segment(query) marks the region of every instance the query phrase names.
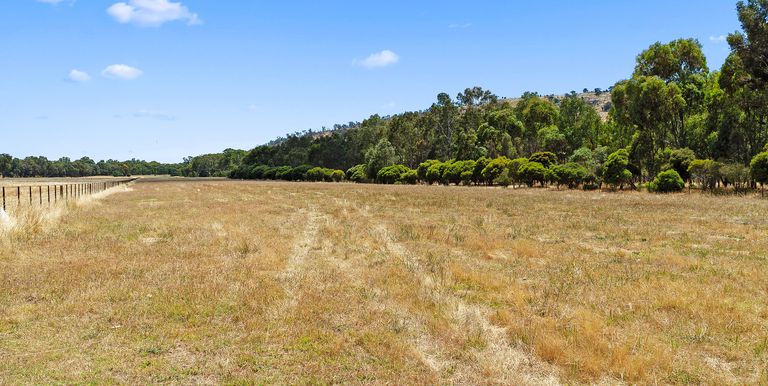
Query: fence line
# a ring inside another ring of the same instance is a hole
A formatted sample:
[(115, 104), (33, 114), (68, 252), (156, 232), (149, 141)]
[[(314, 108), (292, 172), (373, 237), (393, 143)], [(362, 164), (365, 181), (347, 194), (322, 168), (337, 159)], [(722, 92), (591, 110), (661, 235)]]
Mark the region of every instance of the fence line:
[[(127, 184), (136, 180), (136, 178), (110, 181), (81, 182), (69, 184), (57, 184), (33, 185), (9, 187), (1, 186), (2, 202), (2, 209), (7, 213), (14, 194), (16, 197), (16, 210), (22, 206), (22, 198), (26, 202), (28, 197), (29, 207), (36, 207), (50, 206), (60, 201), (64, 202), (82, 197), (91, 195), (119, 186)], [(46, 194), (43, 193), (43, 187), (46, 187)], [(33, 200), (33, 196), (37, 196), (37, 200)], [(53, 196), (51, 192), (53, 186)]]

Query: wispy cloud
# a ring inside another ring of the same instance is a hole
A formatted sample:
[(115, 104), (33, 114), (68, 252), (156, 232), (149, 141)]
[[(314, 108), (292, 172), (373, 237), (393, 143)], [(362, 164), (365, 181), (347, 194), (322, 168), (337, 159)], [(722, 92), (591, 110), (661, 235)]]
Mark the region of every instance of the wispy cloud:
[(383, 50), (383, 51), (374, 53), (370, 55), (364, 60), (356, 60), (355, 64), (369, 69), (387, 67), (398, 63), (400, 58), (399, 55), (392, 51), (388, 50)]
[(144, 26), (157, 27), (167, 22), (178, 21), (185, 21), (189, 25), (203, 24), (197, 14), (192, 12), (185, 6), (178, 2), (174, 2), (167, 0), (129, 0), (128, 3), (122, 2), (115, 3), (107, 9), (107, 13), (120, 23), (129, 23)]
[(454, 29), (464, 29), (472, 27), (474, 25), (471, 23), (454, 23), (456, 24), (451, 24), (450, 23), (449, 28)]
[(143, 75), (143, 71), (137, 68), (122, 64), (115, 64), (107, 67), (101, 72), (102, 76), (108, 78), (128, 80), (133, 80)]
[(87, 73), (76, 69), (72, 69), (68, 74), (68, 78), (70, 81), (82, 83), (91, 80), (91, 76)]
[(710, 36), (709, 38), (710, 42), (718, 44), (723, 43), (725, 43), (727, 40), (727, 35), (720, 35), (718, 36)]
[(166, 121), (174, 121), (177, 119), (174, 116), (160, 112), (149, 110), (140, 110), (131, 114), (135, 118), (145, 118), (161, 120)]
[(37, 2), (49, 4), (56, 5), (65, 1), (71, 4), (72, 4), (76, 1), (74, 0), (37, 0)]

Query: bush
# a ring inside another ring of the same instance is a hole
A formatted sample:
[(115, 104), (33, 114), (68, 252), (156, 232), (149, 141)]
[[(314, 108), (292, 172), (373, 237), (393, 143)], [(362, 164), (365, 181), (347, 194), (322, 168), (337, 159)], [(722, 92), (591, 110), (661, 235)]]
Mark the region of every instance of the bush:
[(685, 183), (677, 171), (670, 169), (661, 172), (656, 177), (649, 185), (649, 190), (652, 191), (661, 193), (678, 192), (682, 191), (685, 187)]
[(315, 182), (319, 181), (323, 181), (325, 174), (324, 172), (324, 168), (318, 167), (314, 167), (306, 172), (306, 177), (308, 181), (311, 181)]
[(427, 173), (429, 168), (433, 165), (442, 163), (438, 160), (431, 159), (433, 160), (428, 160), (421, 163), (419, 165), (417, 169), (417, 175), (419, 180), (423, 181), (427, 181)]
[(313, 168), (312, 167), (311, 165), (301, 165), (292, 169), (290, 173), (290, 180), (292, 181), (296, 181), (305, 180), (306, 178), (306, 172)]
[[(751, 174), (752, 178), (758, 183), (762, 185), (768, 184), (768, 149), (766, 151), (761, 153), (757, 155), (752, 159), (750, 164)], [(766, 149), (768, 146), (766, 144)]]
[(517, 158), (510, 161), (509, 165), (510, 177), (513, 183), (522, 183), (524, 182), (521, 177), (519, 171), (521, 167), (530, 161), (526, 158)]
[(715, 188), (720, 177), (720, 172), (721, 164), (712, 160), (695, 160), (690, 163), (688, 171), (693, 181), (694, 181), (703, 189), (707, 190), (707, 189), (711, 190)]
[(266, 179), (265, 175), (270, 168), (269, 166), (261, 165), (255, 165), (249, 169), (248, 173), (247, 178), (254, 179)]
[(519, 175), (522, 181), (531, 187), (537, 182), (542, 184), (542, 187), (546, 181), (547, 169), (540, 163), (531, 161), (526, 163), (520, 167), (519, 171)]
[(291, 173), (293, 169), (292, 167), (288, 166), (283, 166), (276, 168), (275, 174), (275, 178), (281, 180), (291, 180)]
[(381, 169), (379, 171), (376, 178), (377, 182), (385, 184), (393, 184), (401, 179), (402, 175), (410, 171), (410, 169), (403, 165), (391, 165), (393, 166), (388, 166)]
[(561, 165), (552, 165), (549, 169), (549, 179), (556, 184), (559, 189), (559, 185), (566, 185), (569, 189), (573, 189), (580, 185), (584, 179), (589, 173), (585, 167), (579, 164), (572, 162)]
[(690, 164), (696, 159), (694, 152), (690, 149), (684, 148), (682, 149), (666, 150), (664, 155), (665, 161), (662, 167), (662, 170), (673, 169), (678, 172), (678, 173), (684, 181), (689, 181), (691, 177), (689, 171)]
[(557, 157), (554, 153), (550, 152), (539, 152), (532, 154), (529, 158), (529, 162), (536, 162), (547, 168), (552, 165), (557, 163)]
[(262, 179), (274, 180), (276, 177), (277, 168), (275, 167), (267, 167), (263, 173)]
[(487, 157), (481, 157), (475, 162), (475, 166), (472, 175), (472, 180), (475, 184), (488, 183), (488, 182), (483, 176), (482, 172), (487, 166), (491, 161), (491, 159)]
[(471, 174), (474, 170), (476, 161), (472, 160), (464, 160), (460, 161), (455, 161), (446, 167), (443, 176), (443, 180), (449, 183), (458, 184), (462, 181), (462, 174), (465, 172), (469, 172), (471, 176)]
[(345, 172), (341, 170), (332, 170), (331, 175), (331, 180), (334, 182), (342, 182), (345, 176)]
[(417, 183), (418, 181), (418, 175), (416, 170), (409, 169), (408, 171), (402, 174), (397, 182), (404, 184), (410, 184), (412, 185)]
[(483, 169), (482, 174), (485, 181), (494, 181), (504, 170), (509, 168), (511, 160), (505, 156), (500, 156), (490, 161), (487, 166)]
[(346, 176), (347, 180), (359, 183), (367, 182), (368, 178), (366, 172), (366, 164), (360, 164), (347, 169)]
[(511, 180), (509, 174), (509, 169), (505, 169), (493, 180), (493, 184), (501, 186), (505, 188), (509, 186), (511, 184)]
[(632, 173), (628, 170), (629, 160), (629, 152), (625, 149), (621, 149), (609, 155), (604, 165), (603, 176), (604, 181), (612, 185), (614, 188), (618, 186), (622, 190), (624, 185), (632, 181)]
[(445, 170), (449, 164), (440, 162), (431, 164), (428, 169), (425, 177), (427, 182), (430, 184), (443, 182), (443, 176)]
[(725, 164), (720, 167), (720, 175), (726, 185), (729, 184), (733, 185), (734, 189), (737, 193), (742, 190), (746, 190), (750, 180), (750, 169), (741, 164), (735, 163), (731, 164)]

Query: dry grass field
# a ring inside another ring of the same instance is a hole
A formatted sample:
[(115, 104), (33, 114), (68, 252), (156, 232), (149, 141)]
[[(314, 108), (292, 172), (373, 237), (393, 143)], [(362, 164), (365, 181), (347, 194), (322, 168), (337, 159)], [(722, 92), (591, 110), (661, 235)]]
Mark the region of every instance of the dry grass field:
[(401, 384), (768, 384), (768, 200), (693, 194), (665, 195), (520, 189), (210, 181), (143, 182), (100, 199), (69, 205), (57, 220), (6, 232), (0, 244), (0, 384), (32, 383), (313, 384), (346, 383)]

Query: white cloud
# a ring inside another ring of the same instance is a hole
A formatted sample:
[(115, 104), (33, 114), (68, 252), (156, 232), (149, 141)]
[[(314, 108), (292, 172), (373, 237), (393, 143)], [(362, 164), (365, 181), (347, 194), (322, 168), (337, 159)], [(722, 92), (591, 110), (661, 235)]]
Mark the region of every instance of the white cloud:
[(115, 3), (107, 9), (107, 13), (120, 23), (131, 23), (143, 26), (159, 26), (167, 22), (176, 21), (186, 21), (188, 25), (202, 24), (202, 22), (196, 13), (191, 12), (187, 7), (178, 2), (174, 2), (167, 0), (129, 0), (128, 3), (122, 2)]
[(43, 3), (56, 5), (64, 1), (65, 0), (37, 0), (38, 2)]
[(139, 69), (126, 65), (122, 64), (115, 64), (107, 67), (101, 72), (102, 76), (109, 78), (113, 78), (127, 80), (132, 80), (137, 78), (143, 75), (143, 71)]
[(717, 43), (723, 43), (727, 41), (727, 35), (721, 35), (717, 36), (710, 36), (709, 38), (710, 42)]
[(395, 52), (388, 50), (383, 50), (383, 51), (371, 54), (366, 59), (359, 61), (355, 61), (356, 64), (369, 69), (385, 67), (388, 66), (393, 65), (399, 62), (399, 56)]
[(80, 82), (80, 83), (89, 81), (91, 78), (89, 74), (83, 71), (77, 70), (78, 69), (73, 69), (69, 72), (68, 76), (69, 80), (76, 82)]

